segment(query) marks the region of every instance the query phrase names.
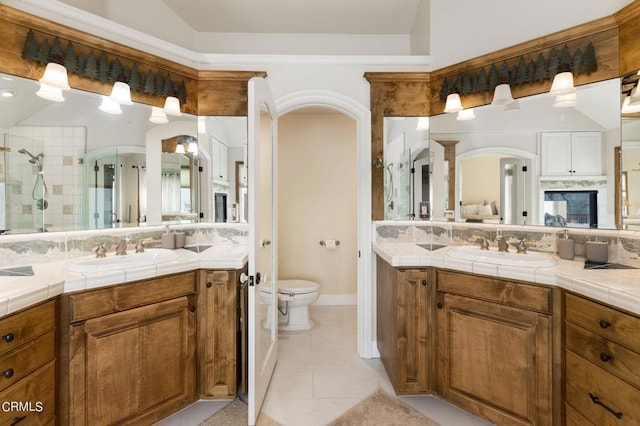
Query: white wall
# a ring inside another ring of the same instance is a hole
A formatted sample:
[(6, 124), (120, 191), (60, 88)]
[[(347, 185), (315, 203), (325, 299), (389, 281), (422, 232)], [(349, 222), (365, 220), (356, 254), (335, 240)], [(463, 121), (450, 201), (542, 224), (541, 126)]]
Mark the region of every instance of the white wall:
[[(356, 150), (356, 128), (354, 120), (342, 114), (308, 114), (295, 112), (280, 117), (278, 125), (278, 179), (279, 275), (281, 279), (297, 278), (315, 281), (321, 285), (321, 295), (356, 295), (357, 269)], [(331, 252), (318, 243), (328, 239), (340, 240), (340, 245)]]

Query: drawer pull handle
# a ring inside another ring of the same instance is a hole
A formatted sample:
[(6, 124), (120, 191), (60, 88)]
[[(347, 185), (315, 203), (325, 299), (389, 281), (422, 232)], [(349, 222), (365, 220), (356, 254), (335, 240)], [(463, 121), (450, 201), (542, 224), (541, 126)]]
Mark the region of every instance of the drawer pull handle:
[(600, 401), (599, 397), (596, 396), (589, 392), (589, 396), (594, 404), (602, 406), (604, 408), (612, 414), (617, 418), (620, 419), (624, 416), (622, 412), (617, 412), (609, 407), (605, 404)]
[(608, 321), (602, 320), (599, 323), (600, 327), (604, 329), (605, 329), (611, 326), (611, 325)]
[(438, 309), (442, 309), (443, 308), (443, 304), (442, 303), (438, 303), (437, 306)]
[(424, 287), (425, 286), (427, 285), (427, 280), (422, 280), (421, 283)]
[(607, 362), (611, 360), (612, 358), (612, 356), (604, 352), (600, 354), (600, 358), (602, 362)]
[(212, 283), (211, 282), (207, 282), (206, 285), (207, 288), (211, 288), (212, 287)]
[(8, 379), (12, 377), (13, 377), (14, 373), (14, 369), (10, 368), (1, 373), (3, 377), (4, 377)]
[(13, 341), (15, 337), (14, 333), (7, 333), (7, 334), (2, 336), (2, 340), (8, 343)]
[(27, 418), (27, 416), (25, 415), (20, 417), (15, 417), (13, 423), (12, 421), (11, 426), (14, 426), (18, 424)]

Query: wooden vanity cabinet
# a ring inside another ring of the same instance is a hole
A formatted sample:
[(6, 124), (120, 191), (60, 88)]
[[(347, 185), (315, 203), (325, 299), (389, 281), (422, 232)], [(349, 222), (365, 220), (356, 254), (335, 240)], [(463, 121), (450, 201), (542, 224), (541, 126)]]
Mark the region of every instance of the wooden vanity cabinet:
[(120, 285), (63, 295), (60, 301), (59, 329), (62, 335), (60, 353), (60, 425), (151, 424), (190, 404), (196, 399), (195, 346), (196, 272), (188, 272)]
[(434, 273), (437, 287), (436, 304), (438, 363), (438, 393), (446, 399), (466, 410), (486, 418), (498, 424), (521, 425), (553, 425), (554, 401), (552, 381), (553, 377), (552, 294), (551, 289), (528, 284), (437, 269)]
[(0, 319), (0, 405), (0, 425), (53, 425), (56, 421), (56, 386), (55, 382), (56, 332), (55, 312), (57, 303), (51, 300)]
[(430, 338), (433, 321), (429, 321), (432, 314), (430, 304), (432, 287), (430, 276), (431, 268), (394, 268), (378, 256), (377, 261), (377, 341), (380, 357), (397, 394), (418, 394), (430, 392), (435, 369), (432, 360), (433, 343)]
[(623, 312), (574, 294), (565, 293), (565, 380), (566, 426), (589, 425), (640, 425), (640, 317)]
[(241, 285), (240, 276), (244, 270), (203, 270), (199, 272), (198, 297), (198, 340), (199, 390), (200, 396), (207, 398), (226, 399), (235, 399), (238, 387), (238, 379), (243, 380), (243, 375), (239, 374), (238, 366), (244, 366), (241, 339), (247, 333), (241, 333), (239, 328), (244, 325), (239, 321), (241, 308), (239, 293)]

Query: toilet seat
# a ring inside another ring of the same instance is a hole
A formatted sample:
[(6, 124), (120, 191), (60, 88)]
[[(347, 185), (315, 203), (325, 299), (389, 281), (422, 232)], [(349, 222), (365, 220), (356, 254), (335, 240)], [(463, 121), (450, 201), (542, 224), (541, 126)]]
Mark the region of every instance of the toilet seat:
[[(289, 280), (278, 280), (277, 284), (278, 286), (278, 292), (285, 295), (294, 294), (299, 295), (313, 293), (319, 291), (320, 287), (319, 284), (311, 281), (295, 279)], [(266, 293), (271, 293), (271, 287), (264, 287), (260, 289)]]

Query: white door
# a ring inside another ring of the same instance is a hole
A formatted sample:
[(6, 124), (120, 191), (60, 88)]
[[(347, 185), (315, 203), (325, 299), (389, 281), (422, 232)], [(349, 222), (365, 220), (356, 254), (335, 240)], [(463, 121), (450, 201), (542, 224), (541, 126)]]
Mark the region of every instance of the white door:
[(248, 152), (249, 268), (248, 347), (248, 425), (255, 425), (276, 363), (278, 354), (277, 313), (277, 288), (275, 284), (277, 275), (276, 208), (276, 181), (274, 173), (276, 169), (277, 119), (275, 104), (268, 86), (263, 78), (252, 78), (248, 85)]

